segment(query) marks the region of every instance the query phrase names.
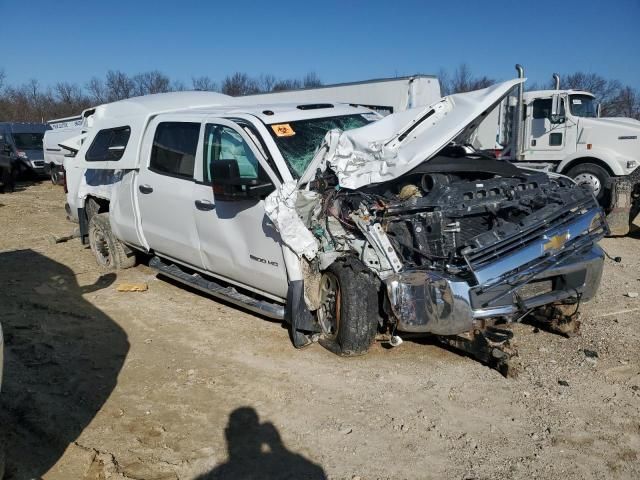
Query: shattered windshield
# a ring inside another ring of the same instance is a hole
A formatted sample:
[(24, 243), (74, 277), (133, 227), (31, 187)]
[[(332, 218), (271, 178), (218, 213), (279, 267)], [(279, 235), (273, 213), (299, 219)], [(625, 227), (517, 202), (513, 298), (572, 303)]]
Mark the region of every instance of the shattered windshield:
[(570, 106), (571, 112), (574, 116), (596, 118), (597, 116), (597, 112), (596, 103), (594, 98), (588, 95), (570, 95)]
[(16, 148), (23, 150), (38, 150), (43, 148), (43, 133), (12, 133)]
[(300, 178), (311, 161), (316, 151), (321, 144), (327, 132), (333, 129), (348, 130), (361, 127), (370, 123), (375, 119), (368, 114), (357, 114), (304, 120), (270, 125), (271, 133), (287, 164), (294, 178)]

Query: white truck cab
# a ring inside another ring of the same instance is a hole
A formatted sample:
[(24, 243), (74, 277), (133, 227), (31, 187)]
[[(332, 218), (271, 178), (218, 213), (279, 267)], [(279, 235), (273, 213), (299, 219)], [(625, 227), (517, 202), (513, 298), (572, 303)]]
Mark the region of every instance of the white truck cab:
[(552, 162), (556, 171), (567, 174), (579, 183), (591, 185), (596, 196), (602, 197), (607, 187), (610, 177), (629, 175), (640, 165), (640, 121), (623, 118), (599, 118), (596, 97), (589, 92), (577, 90), (545, 90), (524, 92), (524, 122), (523, 143), (519, 160), (527, 162)]
[[(567, 175), (580, 184), (588, 185), (605, 208), (611, 208), (616, 200), (611, 193), (614, 177), (626, 177), (636, 170), (640, 163), (640, 121), (628, 118), (600, 118), (598, 101), (592, 93), (580, 90), (560, 89), (560, 77), (555, 73), (556, 89), (525, 91), (522, 83), (517, 94), (509, 97), (482, 122), (472, 143), (479, 150), (496, 150), (501, 157), (523, 166), (557, 172)], [(520, 76), (524, 78), (524, 69), (516, 64)]]

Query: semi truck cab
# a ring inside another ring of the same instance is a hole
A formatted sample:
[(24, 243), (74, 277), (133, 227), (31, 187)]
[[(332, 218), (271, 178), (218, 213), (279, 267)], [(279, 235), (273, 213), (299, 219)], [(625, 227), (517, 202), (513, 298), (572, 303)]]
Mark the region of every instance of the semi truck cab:
[(553, 169), (572, 177), (577, 183), (589, 185), (600, 200), (604, 200), (612, 177), (629, 175), (638, 167), (640, 160), (640, 144), (638, 138), (640, 131), (640, 121), (624, 118), (601, 118), (598, 114), (599, 108), (595, 97), (591, 92), (576, 90), (543, 90), (527, 92), (523, 94), (523, 121), (522, 146), (518, 161), (533, 162), (543, 162), (553, 165)]

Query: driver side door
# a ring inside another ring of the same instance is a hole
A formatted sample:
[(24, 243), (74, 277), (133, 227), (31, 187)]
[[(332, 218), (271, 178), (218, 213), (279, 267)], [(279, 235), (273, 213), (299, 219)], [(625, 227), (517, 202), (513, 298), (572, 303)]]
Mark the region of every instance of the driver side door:
[[(562, 159), (564, 156), (563, 152), (566, 140), (566, 123), (552, 123), (551, 118), (552, 98), (537, 98), (529, 105), (527, 122), (528, 126), (528, 145), (526, 145), (529, 154), (534, 158), (554, 160), (552, 159)], [(560, 112), (564, 117), (564, 100), (562, 100)]]
[(204, 123), (202, 130), (202, 156), (198, 161), (200, 169), (200, 180), (195, 187), (194, 196), (196, 226), (200, 242), (201, 261), (207, 271), (232, 283), (240, 283), (280, 301), (286, 297), (288, 283), (280, 236), (266, 216), (264, 205), (264, 197), (251, 199), (241, 198), (230, 200), (217, 197), (212, 188), (212, 174), (231, 161), (238, 166), (239, 175), (244, 179), (265, 179), (274, 185), (278, 182), (257, 145), (238, 124), (227, 119), (215, 118)]

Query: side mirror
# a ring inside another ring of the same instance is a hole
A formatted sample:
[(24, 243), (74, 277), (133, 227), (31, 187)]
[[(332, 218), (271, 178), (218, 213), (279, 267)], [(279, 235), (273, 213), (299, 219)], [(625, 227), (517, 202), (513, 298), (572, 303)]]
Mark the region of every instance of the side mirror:
[(275, 188), (273, 184), (263, 172), (259, 172), (258, 177), (254, 178), (240, 176), (240, 170), (236, 159), (218, 160), (213, 162), (210, 166), (210, 173), (212, 181), (212, 188), (215, 198), (219, 200), (234, 201), (238, 201), (254, 199), (261, 199), (271, 193)]
[(551, 116), (550, 120), (552, 124), (559, 124), (565, 122), (565, 116), (563, 111), (561, 111), (561, 100), (560, 95), (554, 94), (552, 98)]

